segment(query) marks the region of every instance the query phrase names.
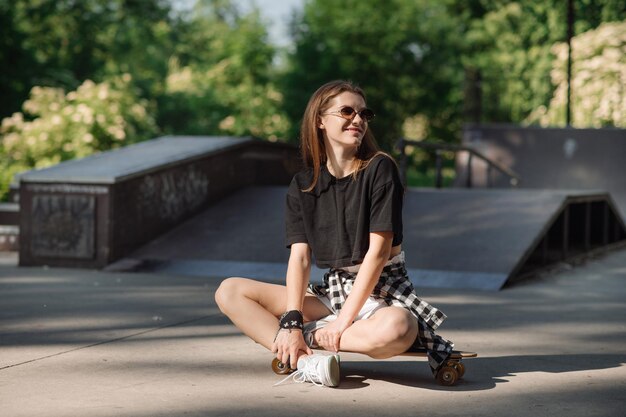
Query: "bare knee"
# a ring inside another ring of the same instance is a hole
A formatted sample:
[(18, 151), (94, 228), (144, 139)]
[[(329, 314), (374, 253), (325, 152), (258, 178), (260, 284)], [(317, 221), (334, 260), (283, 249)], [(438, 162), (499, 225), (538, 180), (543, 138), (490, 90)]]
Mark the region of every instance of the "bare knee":
[(219, 286), (215, 293), (215, 301), (222, 312), (226, 314), (229, 307), (236, 303), (237, 299), (243, 296), (242, 286), (243, 288), (244, 279), (236, 277), (231, 277), (223, 280)]
[(380, 318), (380, 323), (377, 327), (378, 331), (373, 334), (371, 342), (373, 348), (371, 356), (380, 359), (393, 356), (402, 353), (408, 349), (414, 341), (417, 331), (417, 323), (412, 315), (400, 311), (387, 314)]
[(404, 314), (404, 312), (395, 312), (392, 314), (387, 314), (382, 319), (380, 336), (380, 342), (391, 343), (403, 338), (409, 333), (412, 327), (413, 317), (408, 314)]

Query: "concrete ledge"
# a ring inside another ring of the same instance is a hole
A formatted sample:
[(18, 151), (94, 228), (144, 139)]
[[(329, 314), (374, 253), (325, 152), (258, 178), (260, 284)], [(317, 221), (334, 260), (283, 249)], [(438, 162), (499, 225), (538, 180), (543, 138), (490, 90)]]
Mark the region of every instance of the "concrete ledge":
[(113, 184), (128, 180), (183, 163), (187, 163), (219, 153), (240, 147), (254, 142), (254, 138), (222, 137), (166, 136), (98, 154), (80, 159), (68, 161), (48, 168), (29, 171), (18, 176), (21, 183), (62, 183), (85, 184)]
[(21, 222), (20, 266), (40, 265), (100, 268), (127, 255), (140, 246), (201, 211), (231, 192), (248, 185), (286, 185), (300, 166), (297, 148), (286, 144), (264, 142), (253, 138), (203, 137), (169, 137), (156, 139), (81, 159), (62, 163), (54, 167), (20, 174), (20, 200)]

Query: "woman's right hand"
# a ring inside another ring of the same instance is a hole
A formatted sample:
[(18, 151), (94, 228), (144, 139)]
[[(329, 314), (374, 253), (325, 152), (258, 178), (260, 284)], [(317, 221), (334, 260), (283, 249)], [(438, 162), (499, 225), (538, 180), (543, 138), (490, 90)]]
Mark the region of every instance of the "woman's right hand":
[(296, 369), (298, 358), (304, 354), (313, 354), (312, 350), (306, 344), (301, 330), (295, 329), (288, 330), (286, 329), (281, 329), (278, 333), (276, 338), (272, 345), (272, 351), (281, 362), (285, 364), (289, 363), (292, 369)]

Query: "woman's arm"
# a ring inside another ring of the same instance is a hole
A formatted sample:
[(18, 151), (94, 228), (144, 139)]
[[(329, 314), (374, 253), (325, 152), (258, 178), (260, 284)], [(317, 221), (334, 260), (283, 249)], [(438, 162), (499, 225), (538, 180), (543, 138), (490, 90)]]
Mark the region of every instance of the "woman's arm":
[(371, 294), (375, 286), (378, 281), (385, 264), (389, 259), (392, 246), (393, 232), (372, 232), (369, 236), (370, 244), (360, 268), (351, 291), (345, 302), (337, 319), (324, 328), (317, 332), (316, 338), (322, 347), (335, 352), (339, 352), (341, 334), (350, 326), (367, 299)]
[(288, 265), (286, 281), (287, 291), (287, 302), (286, 311), (295, 310), (302, 311), (305, 294), (310, 277), (311, 263), (311, 251), (309, 245), (305, 243), (292, 243)]
[[(302, 311), (306, 289), (310, 278), (311, 258), (311, 251), (309, 245), (305, 243), (292, 243), (288, 265), (286, 281), (287, 287), (287, 294), (286, 311), (295, 310)], [(290, 363), (291, 368), (296, 369), (298, 357), (304, 353), (312, 354), (311, 350), (306, 344), (303, 337), (302, 331), (293, 329), (288, 331), (286, 330), (279, 331), (272, 346), (272, 352), (276, 353), (276, 357), (284, 363)]]

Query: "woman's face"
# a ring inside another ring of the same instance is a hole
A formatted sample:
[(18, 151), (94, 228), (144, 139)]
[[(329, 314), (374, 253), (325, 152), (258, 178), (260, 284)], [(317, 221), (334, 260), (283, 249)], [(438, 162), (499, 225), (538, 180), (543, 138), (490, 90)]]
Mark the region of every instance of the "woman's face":
[[(357, 149), (361, 142), (369, 124), (362, 114), (356, 113), (361, 111), (366, 108), (365, 100), (360, 95), (349, 92), (343, 92), (332, 99), (329, 106), (321, 113), (319, 127), (322, 131), (325, 139), (331, 147), (340, 146)], [(349, 117), (350, 109), (355, 111)]]

